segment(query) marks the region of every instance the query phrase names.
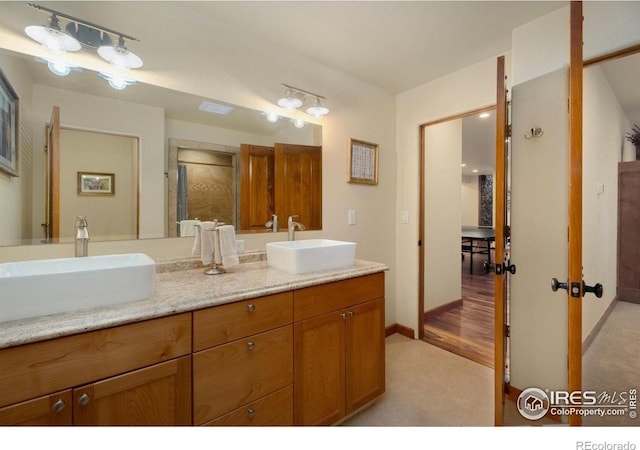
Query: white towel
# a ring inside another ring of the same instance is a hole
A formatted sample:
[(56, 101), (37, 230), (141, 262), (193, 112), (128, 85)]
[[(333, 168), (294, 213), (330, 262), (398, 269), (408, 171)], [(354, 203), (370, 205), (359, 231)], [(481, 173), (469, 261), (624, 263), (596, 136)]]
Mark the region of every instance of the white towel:
[(195, 227), (195, 238), (194, 245), (192, 249), (192, 256), (200, 256), (202, 263), (206, 265), (213, 263), (214, 245), (214, 231), (218, 222), (201, 222), (200, 227)]
[(224, 225), (217, 228), (218, 242), (216, 246), (216, 259), (218, 259), (218, 253), (222, 265), (226, 268), (239, 264), (239, 259), (236, 250), (235, 228), (231, 225)]
[(195, 225), (200, 223), (202, 221), (198, 220), (183, 220), (179, 222), (180, 228), (180, 235), (181, 237), (190, 236), (195, 236), (196, 232), (196, 227)]

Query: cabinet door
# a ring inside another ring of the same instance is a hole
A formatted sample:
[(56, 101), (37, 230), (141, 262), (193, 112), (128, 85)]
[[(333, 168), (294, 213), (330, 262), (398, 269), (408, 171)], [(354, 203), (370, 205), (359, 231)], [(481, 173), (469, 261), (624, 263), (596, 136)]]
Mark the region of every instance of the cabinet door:
[(180, 358), (169, 361), (77, 388), (73, 390), (73, 424), (98, 426), (103, 425), (191, 425), (191, 355)]
[(331, 425), (345, 416), (345, 319), (339, 310), (302, 321), (294, 324), (294, 424), (299, 425)]
[(355, 306), (347, 310), (346, 331), (346, 413), (348, 414), (360, 408), (383, 393), (385, 388), (384, 299), (380, 299)]
[(200, 425), (265, 396), (292, 383), (293, 379), (293, 331), (291, 325), (195, 353), (193, 357), (193, 396), (194, 424)]
[(22, 425), (26, 426), (53, 425), (69, 426), (72, 422), (72, 399), (71, 390), (66, 390), (57, 393), (22, 402), (17, 404), (8, 406), (0, 409), (0, 425)]

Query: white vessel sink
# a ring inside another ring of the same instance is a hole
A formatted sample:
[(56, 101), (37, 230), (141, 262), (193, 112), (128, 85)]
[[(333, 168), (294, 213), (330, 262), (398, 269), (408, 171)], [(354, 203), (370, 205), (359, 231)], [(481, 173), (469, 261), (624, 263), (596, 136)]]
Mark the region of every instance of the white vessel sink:
[(266, 244), (267, 260), (269, 266), (294, 274), (324, 270), (344, 268), (354, 266), (357, 243), (323, 239), (311, 239), (309, 240), (275, 242)]
[(87, 257), (40, 260), (0, 264), (0, 322), (41, 316), (58, 313), (111, 305), (149, 298), (153, 294), (155, 274), (155, 262), (146, 254), (124, 254), (120, 255), (92, 256)]

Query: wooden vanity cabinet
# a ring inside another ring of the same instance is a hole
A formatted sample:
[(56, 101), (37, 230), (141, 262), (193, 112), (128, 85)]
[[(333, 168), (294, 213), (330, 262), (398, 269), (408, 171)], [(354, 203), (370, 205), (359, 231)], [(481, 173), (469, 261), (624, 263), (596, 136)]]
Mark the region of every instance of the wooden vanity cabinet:
[(193, 355), (193, 417), (195, 425), (292, 425), (293, 408), (292, 399), (293, 368), (292, 291), (211, 308), (194, 312), (194, 350), (198, 350)]
[(338, 422), (381, 395), (385, 390), (384, 308), (384, 273), (366, 276), (298, 290), (294, 294), (294, 374), (294, 424), (299, 425), (330, 425)]
[(186, 313), (0, 350), (0, 424), (49, 425), (69, 425), (73, 424), (96, 425), (104, 424), (133, 425), (185, 425), (191, 423), (191, 313)]

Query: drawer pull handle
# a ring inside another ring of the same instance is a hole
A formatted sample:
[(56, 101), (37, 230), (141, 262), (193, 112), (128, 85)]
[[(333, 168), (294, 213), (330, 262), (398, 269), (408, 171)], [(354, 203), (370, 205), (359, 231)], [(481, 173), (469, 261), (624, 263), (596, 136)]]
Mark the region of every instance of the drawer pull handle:
[(249, 418), (254, 418), (255, 416), (256, 412), (253, 408), (249, 408), (248, 407), (247, 414)]
[(52, 406), (52, 411), (55, 413), (59, 413), (64, 410), (64, 409), (66, 405), (65, 403), (62, 399), (58, 399)]
[(78, 399), (78, 401), (79, 405), (84, 406), (86, 406), (90, 401), (90, 397), (87, 393), (83, 393)]
[(254, 312), (255, 310), (255, 305), (251, 303), (247, 305), (247, 308), (248, 312)]
[(353, 318), (355, 314), (353, 311), (349, 311), (348, 314), (349, 317)]
[(255, 347), (255, 343), (253, 341), (249, 341), (248, 343), (247, 341), (247, 347), (249, 350), (253, 350)]
[(340, 315), (342, 319), (346, 319), (346, 314), (344, 313), (340, 313)]

